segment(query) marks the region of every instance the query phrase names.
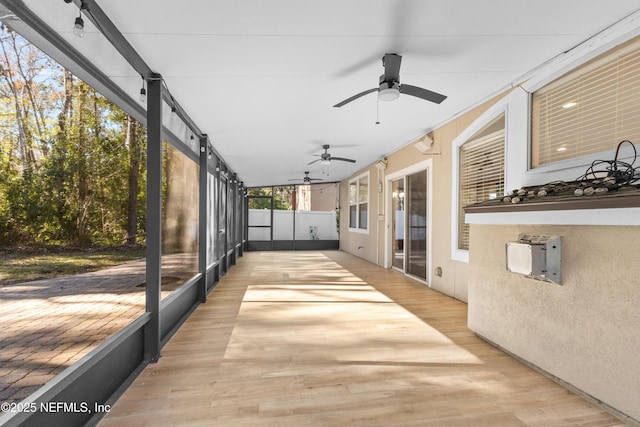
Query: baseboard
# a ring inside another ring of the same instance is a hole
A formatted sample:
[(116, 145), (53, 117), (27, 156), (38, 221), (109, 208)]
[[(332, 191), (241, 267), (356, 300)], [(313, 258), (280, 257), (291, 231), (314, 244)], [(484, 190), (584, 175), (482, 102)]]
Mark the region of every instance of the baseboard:
[(474, 334), (479, 338), (510, 356), (517, 361), (541, 374), (570, 391), (591, 403), (606, 411), (615, 417), (633, 427), (640, 427), (640, 421), (630, 416), (625, 414), (597, 398), (587, 393), (573, 385), (522, 358), (483, 336), (477, 333)]

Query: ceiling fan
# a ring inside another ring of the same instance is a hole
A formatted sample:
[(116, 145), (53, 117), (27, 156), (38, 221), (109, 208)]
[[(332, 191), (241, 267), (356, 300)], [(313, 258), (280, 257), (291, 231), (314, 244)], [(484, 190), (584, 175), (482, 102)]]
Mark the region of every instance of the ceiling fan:
[(326, 144), (321, 147), (326, 151), (320, 155), (314, 155), (316, 156), (320, 156), (320, 159), (317, 159), (307, 164), (310, 165), (319, 161), (323, 164), (330, 164), (331, 160), (344, 161), (354, 163), (357, 161), (355, 160), (346, 158), (336, 157), (331, 156), (328, 152), (330, 145)]
[(313, 181), (319, 181), (324, 179), (318, 178), (313, 178), (309, 177), (309, 171), (304, 171), (305, 175), (304, 178), (293, 179), (289, 179), (289, 181), (302, 181), (306, 184), (310, 184)]
[(362, 92), (355, 95), (338, 103), (333, 107), (340, 107), (363, 96), (373, 92), (378, 92), (378, 99), (384, 101), (391, 101), (397, 99), (401, 93), (417, 97), (432, 102), (439, 104), (447, 98), (446, 96), (432, 91), (415, 86), (404, 84), (400, 84), (400, 79), (399, 74), (402, 56), (395, 54), (385, 54), (382, 59), (384, 70), (384, 74), (380, 76), (379, 82), (379, 86)]

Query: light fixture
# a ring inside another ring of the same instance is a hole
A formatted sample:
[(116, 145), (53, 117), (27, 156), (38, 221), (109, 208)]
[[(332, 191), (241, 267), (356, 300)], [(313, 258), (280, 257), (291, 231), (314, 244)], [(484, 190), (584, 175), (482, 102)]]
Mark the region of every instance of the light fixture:
[(399, 83), (394, 81), (384, 81), (384, 75), (380, 76), (380, 81), (378, 95), (378, 99), (382, 101), (392, 101), (398, 99), (400, 94), (399, 89)]
[(378, 170), (383, 171), (386, 169), (387, 165), (387, 158), (385, 157), (386, 158), (379, 159), (375, 165), (375, 166)]
[(79, 15), (75, 20), (73, 28), (73, 32), (76, 36), (81, 37), (83, 37), (85, 33), (84, 30), (84, 21), (82, 18), (82, 10), (86, 10), (88, 8), (83, 0), (81, 4), (79, 11)]
[(418, 139), (414, 146), (419, 152), (423, 154), (425, 153), (432, 148), (433, 144), (433, 138), (428, 134), (427, 134), (422, 137)]
[(571, 108), (577, 105), (577, 102), (571, 101), (572, 102), (568, 102), (562, 105), (562, 108), (565, 109)]
[(142, 103), (146, 103), (146, 96), (147, 98), (146, 90), (144, 84), (145, 82), (144, 77), (140, 76), (142, 77), (142, 86), (140, 90), (139, 99)]
[(560, 152), (567, 151), (567, 147), (564, 145), (556, 149), (557, 152)]

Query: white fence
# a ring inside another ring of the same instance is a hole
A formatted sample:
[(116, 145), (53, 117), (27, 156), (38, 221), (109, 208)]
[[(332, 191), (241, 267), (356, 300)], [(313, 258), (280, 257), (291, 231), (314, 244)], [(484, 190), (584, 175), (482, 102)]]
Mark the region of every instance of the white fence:
[[(339, 240), (336, 211), (305, 211), (273, 210), (273, 240), (294, 240), (294, 214), (295, 216), (295, 240)], [(248, 221), (249, 227), (248, 236), (248, 240), (253, 241), (266, 241), (270, 240), (270, 228), (257, 228), (251, 226), (269, 226), (271, 221), (271, 211), (268, 209), (249, 209)]]

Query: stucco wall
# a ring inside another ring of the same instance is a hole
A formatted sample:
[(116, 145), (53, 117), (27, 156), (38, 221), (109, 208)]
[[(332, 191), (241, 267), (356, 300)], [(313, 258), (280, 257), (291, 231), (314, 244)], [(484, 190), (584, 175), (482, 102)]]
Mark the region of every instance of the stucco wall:
[(310, 209), (313, 211), (334, 211), (337, 207), (337, 195), (338, 189), (336, 183), (328, 183), (326, 184), (315, 184), (310, 187), (311, 191)]
[[(628, 415), (640, 420), (640, 296), (640, 273), (636, 248), (640, 247), (640, 228), (632, 226), (565, 226), (475, 225), (471, 225), (471, 243), (469, 281), (469, 325), (472, 330), (528, 361)], [(505, 243), (517, 240), (519, 234), (552, 235), (562, 236), (562, 286), (534, 280), (505, 271)]]
[[(381, 232), (383, 226), (378, 219), (379, 215), (383, 213), (378, 208), (380, 201), (377, 192), (377, 183), (378, 169), (370, 165), (348, 179), (341, 182), (339, 190), (340, 206), (340, 249), (377, 264), (382, 265), (381, 258), (379, 258), (380, 248), (380, 243), (378, 240), (378, 236)], [(348, 184), (349, 180), (366, 172), (369, 171), (369, 206), (368, 231), (349, 231), (349, 191)]]

